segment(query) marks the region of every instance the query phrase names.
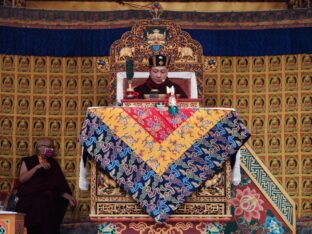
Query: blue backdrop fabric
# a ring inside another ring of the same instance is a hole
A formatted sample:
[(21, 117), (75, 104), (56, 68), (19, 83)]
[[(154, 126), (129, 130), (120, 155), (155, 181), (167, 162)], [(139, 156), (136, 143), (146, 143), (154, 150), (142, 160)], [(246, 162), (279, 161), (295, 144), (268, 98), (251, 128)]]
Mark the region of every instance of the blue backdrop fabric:
[[(47, 56), (73, 57), (80, 56), (105, 56), (109, 55), (110, 46), (116, 40), (121, 38), (122, 34), (132, 29), (131, 28), (103, 29), (47, 29), (10, 27), (0, 26), (0, 54)], [(288, 54), (293, 54), (312, 53), (312, 27), (305, 27), (303, 28), (260, 29), (254, 30), (215, 30), (193, 29), (182, 29), (188, 33), (203, 46), (203, 53), (207, 56), (258, 56)]]

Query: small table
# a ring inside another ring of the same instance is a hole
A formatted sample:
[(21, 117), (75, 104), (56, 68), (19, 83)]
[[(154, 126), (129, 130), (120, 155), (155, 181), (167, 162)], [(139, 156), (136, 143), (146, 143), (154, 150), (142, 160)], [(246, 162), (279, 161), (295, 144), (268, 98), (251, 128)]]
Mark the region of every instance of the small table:
[[(122, 106), (127, 107), (155, 107), (157, 103), (158, 104), (164, 104), (164, 100), (158, 99), (122, 99)], [(178, 99), (178, 104), (179, 108), (196, 108), (200, 107), (201, 99)]]
[(5, 211), (0, 211), (0, 233), (4, 233), (8, 234), (12, 233), (17, 234), (25, 234), (27, 233), (25, 228), (24, 227), (24, 220), (25, 214), (15, 212)]

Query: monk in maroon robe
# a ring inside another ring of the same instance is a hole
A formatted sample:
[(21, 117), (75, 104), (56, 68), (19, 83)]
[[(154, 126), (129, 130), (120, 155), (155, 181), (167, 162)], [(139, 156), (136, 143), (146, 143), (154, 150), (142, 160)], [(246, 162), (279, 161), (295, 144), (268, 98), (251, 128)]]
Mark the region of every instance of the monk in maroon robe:
[(149, 58), (150, 73), (149, 77), (145, 83), (135, 88), (134, 91), (138, 93), (139, 94), (138, 98), (142, 99), (144, 98), (144, 94), (151, 94), (152, 89), (153, 90), (157, 90), (157, 93), (162, 94), (166, 94), (166, 87), (169, 87), (174, 86), (175, 88), (175, 94), (181, 95), (178, 97), (181, 98), (187, 98), (187, 96), (181, 87), (173, 82), (167, 77), (168, 73), (168, 68), (167, 68), (169, 61), (170, 60), (167, 60), (166, 56), (160, 55), (156, 55), (154, 56)]
[(25, 219), (25, 224), (28, 234), (56, 234), (60, 232), (60, 226), (66, 211), (68, 204), (75, 206), (76, 202), (75, 198), (71, 195), (70, 189), (62, 171), (57, 161), (53, 158), (54, 154), (54, 148), (50, 139), (42, 139), (37, 142), (36, 149), (36, 155), (23, 158), (19, 179), (21, 184), (17, 192), (17, 196), (19, 199), (16, 206), (16, 211), (26, 214)]

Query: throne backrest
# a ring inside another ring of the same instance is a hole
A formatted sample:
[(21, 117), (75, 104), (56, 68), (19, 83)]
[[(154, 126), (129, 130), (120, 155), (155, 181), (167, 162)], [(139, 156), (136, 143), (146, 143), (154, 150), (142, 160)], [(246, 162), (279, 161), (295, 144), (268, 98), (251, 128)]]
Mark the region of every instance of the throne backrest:
[[(135, 87), (145, 80), (141, 78), (147, 79), (149, 69), (148, 58), (153, 54), (163, 54), (170, 58), (170, 63), (168, 67), (169, 72), (168, 77), (174, 79), (173, 81), (180, 85), (189, 96), (191, 98), (201, 97), (203, 92), (202, 88), (203, 72), (203, 53), (202, 46), (196, 41), (186, 32), (181, 30), (180, 26), (171, 21), (163, 20), (143, 20), (135, 24), (130, 31), (123, 34), (121, 38), (113, 43), (110, 49), (110, 77), (109, 81), (112, 93), (111, 98), (119, 101), (123, 98), (127, 82), (123, 81), (125, 77), (126, 61), (129, 57), (133, 58), (135, 75), (132, 87)], [(190, 85), (187, 89), (186, 85), (189, 82)], [(176, 76), (176, 72), (182, 72)], [(146, 76), (141, 76), (140, 72)], [(182, 74), (192, 74), (185, 76)], [(181, 80), (176, 80), (176, 78), (181, 78)], [(116, 100), (110, 100), (113, 102)]]
[[(169, 79), (180, 86), (189, 98), (198, 98), (198, 94), (196, 77), (195, 72), (169, 72), (168, 75)], [(117, 75), (116, 96), (116, 100), (119, 102), (124, 98), (126, 90), (128, 86), (128, 83), (126, 77), (126, 72), (118, 72)], [(136, 72), (135, 71), (134, 76), (132, 83), (132, 87), (136, 87), (144, 83), (148, 77), (149, 76), (149, 72)]]

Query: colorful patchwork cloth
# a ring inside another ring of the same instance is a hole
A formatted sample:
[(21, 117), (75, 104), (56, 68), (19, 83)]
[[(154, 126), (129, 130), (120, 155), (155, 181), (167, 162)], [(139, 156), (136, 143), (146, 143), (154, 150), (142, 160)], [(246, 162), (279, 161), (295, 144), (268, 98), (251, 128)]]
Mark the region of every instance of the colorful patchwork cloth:
[(164, 222), (206, 179), (211, 177), (215, 172), (228, 159), (235, 156), (240, 147), (248, 140), (250, 134), (235, 112), (229, 109), (187, 108), (181, 108), (175, 118), (169, 114), (166, 108), (110, 107), (94, 107), (88, 109), (87, 117), (83, 124), (80, 137), (80, 141), (84, 149), (103, 171), (111, 176), (119, 185), (125, 191), (134, 198), (145, 211), (158, 222)]

